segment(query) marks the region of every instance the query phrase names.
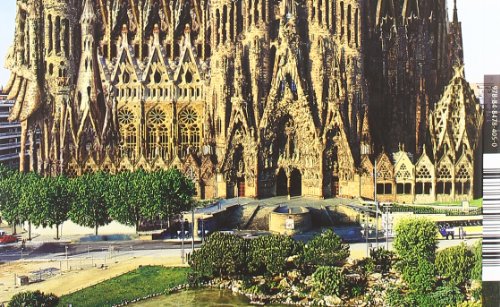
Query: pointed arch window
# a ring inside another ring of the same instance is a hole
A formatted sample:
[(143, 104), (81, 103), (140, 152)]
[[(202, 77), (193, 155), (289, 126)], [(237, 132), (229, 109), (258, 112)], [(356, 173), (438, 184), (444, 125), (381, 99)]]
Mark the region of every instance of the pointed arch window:
[(179, 140), (181, 151), (181, 156), (185, 156), (192, 149), (196, 150), (200, 149), (202, 137), (200, 118), (197, 112), (193, 109), (188, 107), (182, 110), (179, 114)]
[(154, 159), (160, 157), (165, 160), (169, 160), (170, 156), (170, 137), (167, 120), (167, 116), (165, 112), (159, 108), (155, 108), (148, 113), (147, 120), (147, 129), (148, 151), (148, 159)]
[(471, 183), (471, 169), (469, 165), (465, 164), (461, 164), (456, 174), (455, 180), (456, 180), (455, 184), (456, 194), (461, 195), (466, 195), (470, 193)]
[(446, 164), (441, 164), (437, 172), (437, 187), (436, 185), (437, 194), (442, 194), (449, 195), (451, 194), (452, 186), (452, 176), (451, 169), (450, 165)]
[(129, 159), (134, 160), (136, 151), (137, 143), (137, 130), (134, 124), (135, 122), (135, 117), (132, 111), (126, 108), (121, 108), (118, 113), (118, 117), (120, 134), (120, 145), (121, 153), (122, 157), (128, 157)]

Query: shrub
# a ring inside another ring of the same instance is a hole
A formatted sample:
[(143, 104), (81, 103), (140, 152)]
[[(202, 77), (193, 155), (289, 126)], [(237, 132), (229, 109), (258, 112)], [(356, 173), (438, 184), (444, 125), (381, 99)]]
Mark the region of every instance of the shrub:
[(464, 243), (457, 246), (450, 247), (438, 252), (435, 263), (437, 271), (440, 276), (449, 280), (450, 284), (456, 286), (461, 287), (471, 278), (471, 273), (474, 263), (474, 256)]
[(349, 246), (348, 244), (343, 244), (341, 238), (331, 230), (328, 230), (316, 236), (304, 246), (303, 256), (305, 264), (313, 267), (322, 266), (335, 266), (342, 265), (349, 256), (350, 255)]
[(480, 239), (472, 248), (473, 259), (473, 263), (474, 263), (472, 267), (471, 274), (470, 278), (474, 280), (482, 280), (482, 242)]
[(394, 243), (394, 247), (399, 257), (398, 265), (399, 269), (402, 273), (403, 278), (408, 284), (409, 288), (423, 294), (432, 291), (435, 283), (435, 269), (434, 264), (436, 252), (436, 227), (434, 222), (426, 219), (405, 219), (400, 221), (396, 226), (396, 237)]
[(394, 252), (382, 248), (374, 249), (370, 250), (370, 258), (374, 260), (373, 261), (375, 266), (374, 268), (376, 272), (383, 273), (388, 273), (392, 266), (393, 261), (394, 257)]
[(411, 291), (412, 290), (424, 294), (428, 293), (432, 291), (436, 281), (435, 272), (435, 268), (434, 264), (428, 261), (422, 259), (417, 261), (414, 266), (405, 266), (402, 270), (402, 277), (407, 283)]
[(385, 293), (384, 302), (387, 306), (394, 307), (414, 307), (415, 305), (414, 299), (410, 296), (403, 292), (403, 287), (399, 284), (392, 284)]
[(464, 294), (460, 290), (459, 288), (451, 284), (447, 284), (440, 287), (436, 288), (435, 292), (431, 295), (434, 304), (429, 306), (454, 306), (463, 301), (465, 298)]
[(191, 271), (190, 282), (193, 283), (207, 279), (211, 279), (215, 277), (227, 277), (245, 274), (246, 270), (248, 243), (245, 239), (230, 234), (216, 233), (209, 237), (201, 248), (193, 253), (189, 260), (192, 272)]
[(35, 307), (50, 307), (55, 306), (59, 303), (59, 298), (53, 294), (45, 294), (37, 290), (38, 291), (33, 291), (21, 292), (14, 295), (9, 303), (8, 307), (22, 307), (26, 306)]
[(368, 257), (365, 257), (365, 258), (358, 260), (355, 261), (353, 266), (351, 267), (351, 271), (354, 273), (364, 275), (369, 274), (375, 272), (375, 266), (376, 266), (375, 262), (372, 258)]
[(249, 254), (249, 261), (248, 265), (250, 273), (259, 274), (263, 274), (274, 275), (286, 273), (287, 268), (296, 267), (297, 263), (290, 262), (289, 258), (293, 256), (298, 256), (301, 251), (301, 244), (287, 236), (281, 235), (272, 235), (268, 236), (263, 236), (250, 241)]
[(356, 274), (351, 274), (349, 275), (344, 275), (343, 279), (344, 281), (344, 291), (348, 296), (353, 298), (359, 296), (365, 292), (367, 285), (367, 280), (366, 275)]
[(464, 300), (465, 296), (461, 293), (460, 289), (454, 286), (448, 284), (441, 287), (439, 287), (432, 293), (412, 292), (408, 294), (406, 298), (408, 302), (413, 302), (413, 306), (425, 307), (448, 306), (455, 306)]
[(321, 266), (316, 269), (312, 276), (313, 282), (313, 288), (318, 291), (324, 295), (335, 295), (340, 296), (344, 290), (345, 286), (345, 278), (340, 268), (336, 267), (326, 266)]
[(403, 219), (397, 224), (395, 229), (396, 233), (394, 244), (394, 248), (401, 259), (410, 262), (414, 262), (418, 259), (424, 259), (433, 263), (435, 259), (436, 243), (436, 226), (434, 222), (427, 219), (419, 218), (412, 218), (410, 219)]

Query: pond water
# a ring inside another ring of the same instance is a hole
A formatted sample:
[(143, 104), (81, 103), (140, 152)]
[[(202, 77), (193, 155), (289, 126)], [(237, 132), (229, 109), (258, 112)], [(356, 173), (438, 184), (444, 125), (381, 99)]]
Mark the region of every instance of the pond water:
[(165, 296), (161, 296), (129, 305), (136, 307), (165, 307), (176, 306), (190, 307), (233, 306), (249, 306), (249, 299), (241, 295), (236, 295), (227, 290), (218, 290), (205, 289), (201, 290), (184, 291)]

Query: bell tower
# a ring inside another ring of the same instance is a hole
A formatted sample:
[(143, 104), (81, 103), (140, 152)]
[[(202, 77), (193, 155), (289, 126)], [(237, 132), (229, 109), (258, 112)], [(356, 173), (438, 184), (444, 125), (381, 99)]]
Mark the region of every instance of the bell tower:
[(76, 17), (78, 14), (79, 2), (75, 0), (61, 1), (43, 0), (44, 23), (45, 25), (44, 46), (45, 76), (46, 84), (49, 90), (46, 100), (47, 111), (52, 114), (51, 121), (45, 121), (43, 129), (43, 153), (46, 158), (42, 168), (42, 173), (56, 173), (62, 170), (65, 153), (67, 106), (70, 100), (70, 90), (71, 86), (74, 82), (75, 72), (75, 64), (76, 60), (74, 50), (75, 41), (73, 40), (77, 27), (78, 21)]

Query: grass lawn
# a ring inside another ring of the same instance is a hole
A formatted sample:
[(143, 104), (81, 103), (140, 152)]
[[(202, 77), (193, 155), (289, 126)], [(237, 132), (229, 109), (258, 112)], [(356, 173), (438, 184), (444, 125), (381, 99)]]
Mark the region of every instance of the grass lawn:
[(59, 306), (67, 306), (70, 304), (75, 307), (86, 306), (92, 307), (109, 306), (132, 300), (139, 297), (143, 297), (151, 294), (163, 292), (165, 290), (187, 282), (187, 273), (190, 268), (168, 268), (160, 266), (145, 266), (90, 287), (62, 297), (61, 296)]
[[(453, 202), (438, 202), (427, 204), (425, 205), (440, 206), (462, 206), (462, 202), (460, 201), (457, 201)], [(475, 199), (469, 202), (471, 207), (476, 207), (481, 208), (483, 203), (483, 199), (481, 198), (479, 199)]]

